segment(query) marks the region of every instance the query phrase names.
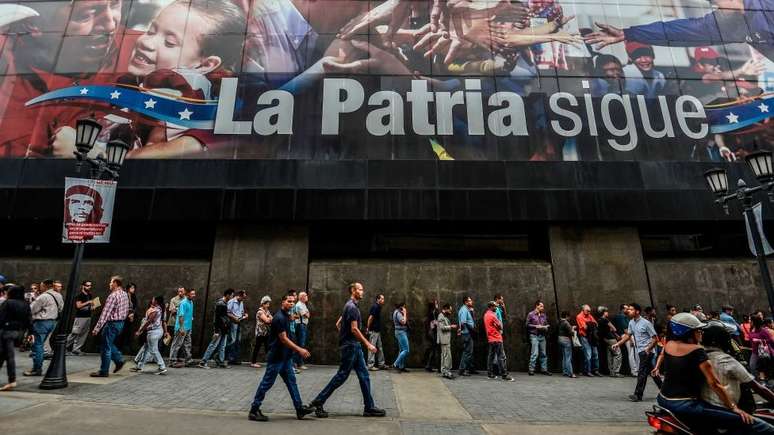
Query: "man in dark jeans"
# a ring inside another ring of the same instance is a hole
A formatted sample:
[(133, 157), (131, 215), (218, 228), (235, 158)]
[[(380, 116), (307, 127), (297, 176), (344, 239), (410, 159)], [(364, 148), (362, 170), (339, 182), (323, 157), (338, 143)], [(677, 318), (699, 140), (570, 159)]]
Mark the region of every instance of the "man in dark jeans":
[[(653, 350), (656, 344), (658, 336), (651, 322), (641, 316), (641, 305), (632, 303), (628, 312), (630, 319), (627, 332), (623, 335), (619, 341), (612, 345), (613, 348), (617, 348), (632, 338), (635, 350), (638, 354), (639, 358), (639, 363), (637, 379), (637, 383), (634, 394), (630, 395), (629, 399), (634, 402), (638, 402), (642, 400), (647, 380), (653, 368)], [(654, 381), (660, 389), (661, 381), (658, 377), (654, 377)]]
[(269, 351), (267, 357), (268, 364), (261, 382), (256, 392), (248, 417), (252, 421), (268, 421), (268, 417), (263, 414), (260, 409), (266, 394), (272, 388), (277, 376), (281, 377), (288, 389), (299, 420), (314, 410), (308, 406), (303, 406), (292, 365), (293, 354), (297, 352), (304, 360), (310, 356), (310, 352), (292, 342), (288, 335), (290, 325), (289, 310), (295, 305), (295, 296), (286, 295), (282, 298), (280, 310), (273, 316), (269, 336)]
[(469, 296), (463, 297), (463, 305), (458, 312), (459, 328), (459, 332), (463, 339), (463, 351), (460, 362), (459, 371), (459, 376), (469, 376), (477, 372), (474, 370), (473, 361), (474, 341), (473, 336), (475, 332), (475, 321), (473, 313), (473, 299)]
[(370, 391), (370, 380), (368, 370), (362, 350), (361, 343), (366, 346), (369, 352), (375, 352), (376, 348), (367, 340), (360, 330), (361, 318), (358, 303), (363, 298), (364, 290), (362, 284), (356, 282), (349, 285), (350, 299), (346, 304), (341, 317), (337, 320), (336, 325), (339, 332), (339, 341), (341, 361), (338, 371), (326, 386), (308, 406), (315, 407), (315, 413), (318, 418), (326, 418), (328, 414), (323, 407), (330, 395), (346, 381), (353, 368), (356, 372), (364, 402), (364, 417), (382, 417), (386, 415), (385, 411), (376, 407)]

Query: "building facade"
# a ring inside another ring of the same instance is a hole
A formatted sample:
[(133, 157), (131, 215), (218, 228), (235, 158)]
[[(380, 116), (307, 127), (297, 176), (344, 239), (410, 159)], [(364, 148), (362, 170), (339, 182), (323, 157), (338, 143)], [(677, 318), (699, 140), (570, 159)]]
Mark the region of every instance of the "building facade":
[(180, 285), (198, 289), (196, 345), (206, 346), (213, 302), (226, 287), (248, 290), (251, 319), (242, 340), (249, 344), (255, 309), (262, 294), (277, 298), (289, 288), (309, 289), (312, 312), (310, 344), (314, 362), (335, 362), (336, 321), (352, 280), (365, 284), (364, 314), (376, 293), (386, 294), (385, 323), (393, 303), (408, 302), (413, 349), (422, 349), (426, 303), (434, 298), (458, 307), (466, 293), (474, 297), (479, 315), (496, 292), (508, 301), (507, 345), (517, 365), (523, 365), (525, 348), (524, 318), (536, 299), (543, 300), (553, 321), (561, 310), (576, 311), (581, 304), (616, 306), (630, 300), (662, 310), (667, 302), (682, 308), (699, 302), (712, 310), (729, 301), (741, 310), (765, 307), (766, 301), (737, 210), (726, 216), (713, 202), (701, 174), (712, 166), (728, 166), (730, 177), (754, 182), (737, 161), (756, 149), (771, 149), (768, 108), (773, 74), (769, 2), (762, 0), (707, 1), (505, 2), (372, 2), (353, 0), (84, 0), (80, 1), (24, 1), (0, 4), (0, 214), (4, 231), (0, 273), (22, 283), (67, 276), (72, 245), (61, 244), (63, 177), (74, 176), (75, 121), (89, 116), (103, 127), (90, 156), (98, 155), (109, 140), (122, 139), (133, 147), (121, 172), (110, 244), (88, 246), (82, 278), (103, 282), (115, 272), (138, 284), (141, 304)]

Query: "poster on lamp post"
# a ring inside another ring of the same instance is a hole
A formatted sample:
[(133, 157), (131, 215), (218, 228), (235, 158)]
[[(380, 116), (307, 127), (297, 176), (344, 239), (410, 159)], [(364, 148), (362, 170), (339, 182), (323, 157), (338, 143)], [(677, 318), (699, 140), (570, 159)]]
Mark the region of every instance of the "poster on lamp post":
[(64, 215), (62, 239), (62, 243), (109, 243), (113, 211), (117, 182), (112, 180), (98, 180), (67, 177), (65, 181), (64, 208)]

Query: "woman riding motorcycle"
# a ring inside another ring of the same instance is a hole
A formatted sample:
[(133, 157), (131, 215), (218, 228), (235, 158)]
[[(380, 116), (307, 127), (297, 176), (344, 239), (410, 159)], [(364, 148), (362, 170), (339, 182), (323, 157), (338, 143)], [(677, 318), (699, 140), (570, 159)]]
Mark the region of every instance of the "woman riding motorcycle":
[[(774, 426), (752, 416), (738, 407), (719, 380), (711, 364), (704, 348), (700, 345), (703, 329), (707, 326), (690, 313), (677, 313), (669, 322), (668, 341), (665, 346), (662, 370), (664, 377), (664, 382), (657, 400), (659, 406), (672, 412), (692, 427), (704, 427), (711, 431), (720, 428), (727, 429), (733, 434), (774, 434)], [(700, 399), (702, 386), (706, 384), (716, 394), (723, 406), (717, 406)]]

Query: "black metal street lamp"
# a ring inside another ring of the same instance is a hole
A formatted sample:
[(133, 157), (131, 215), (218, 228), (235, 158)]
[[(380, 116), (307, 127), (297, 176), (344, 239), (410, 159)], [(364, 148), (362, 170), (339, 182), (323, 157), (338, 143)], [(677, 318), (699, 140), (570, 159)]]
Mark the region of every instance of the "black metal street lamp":
[(774, 202), (772, 191), (774, 187), (774, 166), (772, 162), (772, 152), (763, 150), (750, 153), (745, 159), (756, 178), (762, 184), (752, 187), (748, 187), (742, 178), (737, 181), (737, 188), (735, 192), (729, 193), (727, 172), (723, 168), (714, 168), (705, 172), (704, 176), (712, 193), (716, 196), (715, 202), (722, 206), (726, 214), (729, 214), (728, 202), (735, 199), (739, 201), (743, 208), (743, 212), (750, 226), (750, 232), (764, 288), (766, 291), (771, 313), (774, 313), (774, 290), (764, 251), (762, 238), (758, 230), (758, 223), (753, 208), (754, 195), (760, 191), (768, 191), (769, 202)]
[[(78, 285), (81, 263), (86, 242), (75, 243), (75, 248), (72, 265), (67, 284), (65, 297), (64, 306), (51, 342), (53, 351), (53, 356), (39, 388), (46, 390), (64, 388), (68, 386), (66, 370), (66, 340), (71, 328), (71, 319), (75, 296), (80, 290)], [(118, 179), (120, 169), (130, 148), (123, 140), (110, 140), (106, 146), (106, 157), (100, 156), (94, 159), (87, 156), (95, 144), (102, 129), (101, 125), (93, 119), (79, 119), (76, 124), (76, 149), (74, 153), (77, 160), (76, 167), (79, 172), (84, 161), (90, 165), (90, 179), (101, 179), (105, 177), (110, 180)]]

